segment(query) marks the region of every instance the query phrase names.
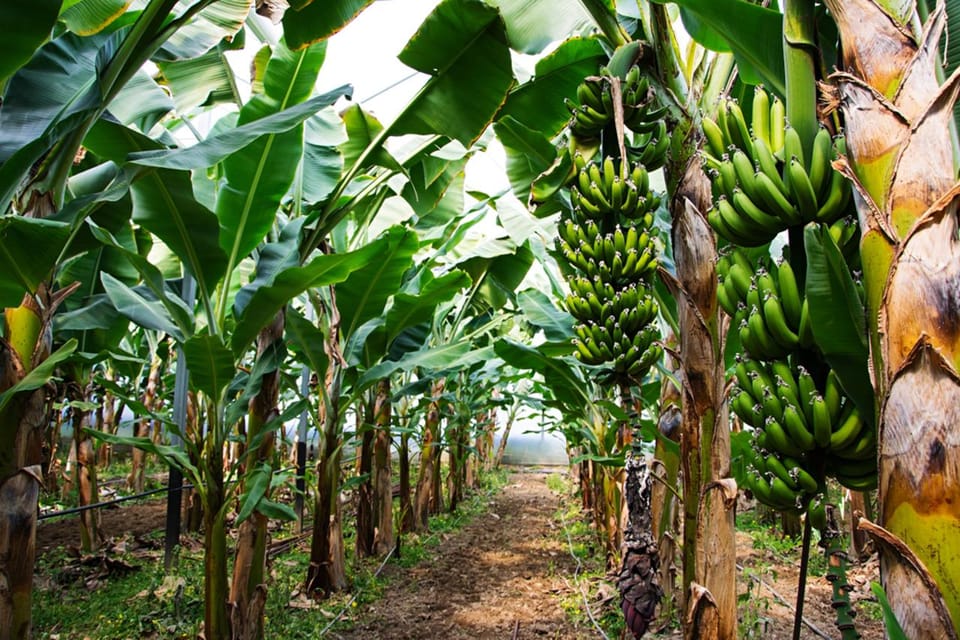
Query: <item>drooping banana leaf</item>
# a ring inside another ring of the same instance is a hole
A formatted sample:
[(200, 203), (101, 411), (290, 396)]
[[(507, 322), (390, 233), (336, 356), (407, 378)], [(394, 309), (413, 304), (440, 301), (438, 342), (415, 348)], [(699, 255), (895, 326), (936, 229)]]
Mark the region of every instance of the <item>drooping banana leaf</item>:
[(57, 20), (62, 0), (7, 0), (0, 10), (0, 33), (5, 34), (0, 41), (0, 85), (20, 67), (28, 61), (41, 44), (48, 39)]
[(375, 259), (352, 272), (349, 277), (336, 285), (337, 299), (346, 302), (340, 305), (342, 335), (347, 339), (362, 325), (370, 319), (381, 316), (389, 297), (399, 290), (404, 275), (413, 265), (413, 256), (420, 245), (415, 233), (401, 227), (395, 227), (367, 246), (374, 248)]
[(517, 301), (527, 320), (533, 325), (544, 332), (545, 337), (552, 342), (568, 342), (574, 335), (572, 318), (570, 314), (557, 308), (549, 297), (538, 289), (525, 289), (517, 294)]
[(190, 386), (195, 389), (204, 393), (211, 399), (218, 400), (221, 393), (234, 377), (236, 370), (232, 352), (223, 342), (220, 336), (201, 333), (193, 336), (183, 343), (183, 351), (190, 374)]
[(69, 31), (81, 36), (88, 36), (101, 32), (115, 22), (127, 9), (131, 5), (131, 0), (78, 0), (80, 1), (67, 2), (61, 11), (60, 18)]
[(431, 76), (429, 81), (389, 128), (391, 134), (438, 134), (458, 140), (468, 148), (493, 120), (514, 81), (510, 52), (506, 42), (505, 26), (497, 10), (477, 0), (444, 0), (428, 17), (398, 56), (404, 64)]
[(343, 282), (353, 271), (378, 260), (381, 246), (371, 243), (354, 252), (318, 256), (304, 265), (285, 269), (277, 274), (270, 285), (261, 287), (256, 290), (239, 318), (231, 339), (231, 347), (238, 353), (245, 350), (260, 329), (267, 324), (282, 307), (308, 289)]
[(498, 8), (507, 27), (507, 34), (511, 48), (529, 54), (539, 53), (547, 46), (570, 35), (585, 32), (592, 26), (592, 20), (579, 1), (572, 0), (491, 0), (490, 4)]
[(549, 169), (557, 159), (557, 147), (538, 129), (531, 128), (507, 114), (493, 126), (506, 151), (506, 171), (512, 188), (517, 197), (524, 201), (530, 197), (531, 189), (536, 179)]
[(782, 97), (785, 93), (782, 16), (781, 12), (742, 0), (653, 0), (660, 4), (674, 3), (682, 8), (684, 23), (694, 38), (699, 37), (702, 45), (721, 51), (732, 51), (736, 58), (741, 75), (750, 84), (762, 83)]
[[(607, 57), (597, 38), (574, 37), (565, 41), (553, 51), (539, 60), (536, 65), (533, 78), (510, 93), (498, 119), (501, 123), (506, 116), (510, 116), (528, 128), (540, 132), (543, 137), (550, 139), (560, 132), (571, 117), (564, 103), (564, 98), (575, 99), (578, 84), (586, 77), (598, 74), (600, 66)], [(508, 20), (508, 31), (512, 23)]]
[[(165, 61), (198, 57), (205, 53), (223, 40), (232, 38), (241, 30), (249, 14), (254, 0), (216, 0), (204, 8), (182, 27), (168, 37), (152, 58), (156, 61)], [(183, 16), (184, 10), (196, 3), (185, 3), (181, 2), (174, 13), (179, 16)]]
[(15, 216), (0, 217), (0, 269), (4, 275), (0, 280), (0, 307), (15, 307), (20, 304), (26, 292), (35, 292), (40, 283), (49, 277), (69, 236), (70, 228), (66, 223)]
[(291, 48), (296, 49), (324, 40), (343, 28), (371, 4), (374, 0), (316, 0), (305, 2), (301, 1), (292, 4), (285, 13), (283, 19), (284, 34)]

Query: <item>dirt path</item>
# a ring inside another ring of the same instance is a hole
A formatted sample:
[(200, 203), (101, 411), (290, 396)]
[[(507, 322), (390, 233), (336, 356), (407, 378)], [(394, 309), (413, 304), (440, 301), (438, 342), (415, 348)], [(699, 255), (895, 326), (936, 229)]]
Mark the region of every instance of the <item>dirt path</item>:
[(560, 604), (562, 598), (572, 595), (572, 579), (576, 566), (553, 519), (560, 499), (546, 487), (546, 473), (528, 471), (513, 474), (504, 490), (492, 499), (490, 510), (444, 541), (432, 551), (431, 558), (410, 570), (390, 569), (386, 573), (392, 577), (380, 599), (358, 615), (359, 621), (352, 631), (338, 634), (341, 638), (390, 640), (427, 639), (510, 639), (527, 640), (535, 638), (566, 640), (597, 637), (595, 630), (578, 627), (568, 620)]

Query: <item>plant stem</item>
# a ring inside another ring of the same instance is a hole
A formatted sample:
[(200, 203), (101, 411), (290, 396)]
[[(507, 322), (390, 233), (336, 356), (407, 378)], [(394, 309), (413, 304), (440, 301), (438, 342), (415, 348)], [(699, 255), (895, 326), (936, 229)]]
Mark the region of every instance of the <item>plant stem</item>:
[(803, 618), (803, 610), (805, 595), (805, 589), (809, 558), (812, 527), (810, 518), (806, 517), (803, 532), (799, 579), (795, 614), (794, 619), (793, 640), (799, 640)]
[(804, 156), (809, 160), (818, 126), (817, 111), (816, 57), (815, 18), (813, 0), (786, 0), (784, 7), (783, 32), (784, 44), (784, 62), (786, 74), (786, 106), (788, 122), (796, 129), (803, 144)]

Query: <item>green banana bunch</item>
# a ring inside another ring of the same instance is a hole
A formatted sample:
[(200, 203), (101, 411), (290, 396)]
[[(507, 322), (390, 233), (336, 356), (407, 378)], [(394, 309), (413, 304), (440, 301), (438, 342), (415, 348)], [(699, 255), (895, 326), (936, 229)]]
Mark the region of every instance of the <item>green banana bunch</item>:
[(827, 129), (821, 128), (816, 135), (809, 159), (805, 156), (799, 135), (785, 120), (783, 104), (777, 97), (771, 99), (762, 87), (757, 87), (754, 97), (750, 125), (736, 100), (727, 99), (720, 105), (716, 120), (704, 117), (702, 121), (706, 144), (702, 154), (714, 189), (714, 204), (706, 217), (717, 234), (729, 242), (743, 246), (759, 246), (767, 243), (783, 230), (810, 222), (830, 224), (846, 215), (850, 209), (851, 189), (845, 178), (832, 168), (832, 161), (846, 152), (842, 137), (833, 138)]
[(734, 366), (735, 384), (731, 392), (730, 407), (743, 423), (752, 427), (755, 433), (755, 446), (762, 452), (800, 461), (814, 476), (817, 468), (822, 468), (844, 486), (857, 490), (866, 490), (876, 487), (876, 431), (862, 419), (855, 404), (845, 396), (837, 374), (829, 369), (822, 385), (818, 385), (810, 372), (801, 365), (792, 363), (789, 358), (764, 362), (738, 356)]
[(717, 294), (719, 306), (732, 317), (743, 346), (752, 357), (763, 359), (778, 359), (801, 348), (810, 348), (814, 344), (805, 299), (802, 295), (795, 275), (789, 261), (765, 262), (754, 268), (741, 250), (735, 248), (729, 252), (721, 255), (717, 265), (719, 280)]
[[(612, 84), (616, 81), (608, 68), (602, 67), (599, 76), (588, 76), (577, 86), (577, 103), (566, 98), (565, 103), (571, 114), (569, 125), (570, 132), (574, 137), (582, 139), (598, 138), (605, 127), (613, 121), (615, 108)], [(636, 133), (645, 134), (656, 130), (668, 110), (664, 107), (658, 106), (647, 77), (642, 75), (639, 66), (634, 65), (619, 82), (625, 125)]]
[(804, 511), (810, 503), (823, 489), (823, 480), (818, 478), (807, 467), (808, 463), (805, 459), (785, 456), (754, 450), (745, 474), (746, 486), (758, 501), (777, 510), (798, 513)]
[(633, 144), (626, 145), (627, 154), (632, 162), (641, 164), (649, 171), (654, 171), (664, 165), (670, 145), (670, 141), (665, 120), (661, 119), (652, 124), (649, 131), (636, 136)]
[(580, 155), (574, 158), (578, 172), (570, 191), (575, 218), (586, 222), (592, 220), (602, 224), (606, 221), (615, 220), (619, 216), (629, 220), (642, 222), (643, 226), (649, 227), (653, 220), (653, 212), (660, 206), (661, 198), (649, 188), (649, 174), (644, 165), (627, 161), (619, 162), (608, 156), (598, 163), (586, 163)]

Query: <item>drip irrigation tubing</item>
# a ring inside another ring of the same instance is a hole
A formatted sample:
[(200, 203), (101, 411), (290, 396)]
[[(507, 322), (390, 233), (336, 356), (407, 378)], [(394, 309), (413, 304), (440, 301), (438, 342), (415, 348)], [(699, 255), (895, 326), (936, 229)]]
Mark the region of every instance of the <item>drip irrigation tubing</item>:
[[(37, 518), (38, 521), (60, 517), (72, 516), (90, 510), (99, 509), (142, 498), (162, 493), (172, 493), (194, 488), (193, 484), (184, 484), (177, 488), (167, 487), (163, 487), (113, 499), (52, 512), (41, 513)], [(280, 473), (296, 469), (296, 467), (290, 467), (274, 471), (274, 473)]]

